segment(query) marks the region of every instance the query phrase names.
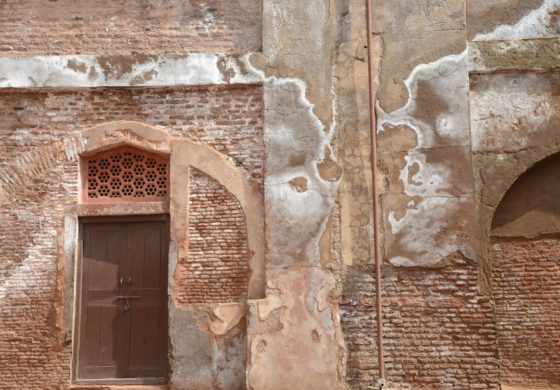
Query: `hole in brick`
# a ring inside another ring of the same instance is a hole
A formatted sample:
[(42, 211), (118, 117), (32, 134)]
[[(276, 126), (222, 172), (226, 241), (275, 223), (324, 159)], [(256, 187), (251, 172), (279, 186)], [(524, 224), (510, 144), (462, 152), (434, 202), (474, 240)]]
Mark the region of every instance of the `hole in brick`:
[(125, 184), (122, 189), (121, 192), (123, 196), (132, 196), (133, 192), (133, 188), (131, 185), (127, 184)]
[(151, 170), (149, 171), (147, 171), (145, 176), (147, 181), (151, 182), (155, 181), (157, 177), (157, 173), (155, 171)]
[(139, 176), (144, 174), (145, 170), (144, 166), (142, 165), (136, 165), (134, 168), (134, 173)]
[(122, 165), (124, 169), (130, 169), (133, 165), (133, 160), (131, 158), (127, 157), (123, 159)]
[(125, 171), (122, 176), (122, 180), (127, 183), (132, 181), (134, 176), (132, 171)]
[(143, 178), (139, 177), (137, 177), (134, 181), (133, 183), (136, 189), (143, 189), (143, 188), (145, 184), (145, 180)]
[(118, 176), (120, 175), (122, 170), (120, 166), (116, 165), (112, 165), (110, 171), (113, 176)]
[(110, 177), (109, 173), (106, 171), (102, 171), (99, 175), (98, 177), (100, 182), (105, 183), (109, 181)]
[(101, 159), (99, 162), (99, 166), (101, 169), (105, 169), (109, 168), (110, 165), (109, 160), (105, 159)]

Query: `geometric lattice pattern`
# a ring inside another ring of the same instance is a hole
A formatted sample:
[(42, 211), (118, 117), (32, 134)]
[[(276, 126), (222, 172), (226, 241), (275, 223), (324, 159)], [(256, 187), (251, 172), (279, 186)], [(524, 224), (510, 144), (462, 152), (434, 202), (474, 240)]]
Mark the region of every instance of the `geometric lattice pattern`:
[(130, 147), (120, 147), (83, 159), (86, 179), (85, 186), (86, 201), (102, 203), (124, 201), (128, 202), (158, 200), (165, 200), (168, 196), (169, 189), (168, 176), (168, 160), (160, 156)]

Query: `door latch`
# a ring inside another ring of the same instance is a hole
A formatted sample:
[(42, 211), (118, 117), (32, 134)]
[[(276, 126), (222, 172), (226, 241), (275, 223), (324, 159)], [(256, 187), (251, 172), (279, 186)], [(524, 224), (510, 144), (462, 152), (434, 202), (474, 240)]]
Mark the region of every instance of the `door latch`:
[(119, 295), (121, 296), (117, 296), (116, 299), (124, 299), (125, 301), (123, 311), (126, 312), (130, 311), (131, 309), (130, 299), (140, 299), (141, 296), (139, 295)]

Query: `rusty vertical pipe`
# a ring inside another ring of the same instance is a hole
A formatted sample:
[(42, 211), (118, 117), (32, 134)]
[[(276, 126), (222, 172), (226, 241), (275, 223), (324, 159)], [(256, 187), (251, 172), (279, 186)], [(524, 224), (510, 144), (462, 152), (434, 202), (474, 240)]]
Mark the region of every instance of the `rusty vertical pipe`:
[(378, 365), (380, 382), (382, 383), (385, 377), (384, 360), (383, 325), (382, 316), (381, 273), (381, 265), (382, 261), (381, 244), (380, 214), (379, 197), (377, 182), (377, 149), (376, 120), (375, 109), (373, 56), (372, 33), (372, 19), (371, 0), (366, 0), (366, 15), (368, 60), (369, 104), (370, 130), (371, 152), (372, 195), (372, 200), (374, 232), (375, 281), (376, 301), (377, 339), (378, 353)]

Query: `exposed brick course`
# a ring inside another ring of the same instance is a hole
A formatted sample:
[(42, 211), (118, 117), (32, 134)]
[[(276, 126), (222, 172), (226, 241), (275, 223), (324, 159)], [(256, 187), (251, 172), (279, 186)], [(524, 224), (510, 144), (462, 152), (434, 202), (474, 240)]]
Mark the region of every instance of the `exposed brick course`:
[(188, 257), (178, 264), (178, 277), (176, 281), (176, 294), (178, 303), (182, 304), (195, 303), (213, 303), (238, 301), (246, 296), (247, 290), (248, 267), (247, 258), (247, 238), (244, 213), (237, 199), (219, 183), (196, 169), (191, 167), (189, 185), (189, 207), (188, 212), (189, 246)]
[(255, 181), (262, 185), (263, 144), (262, 129), (262, 91), (260, 87), (241, 87), (237, 88), (103, 89), (50, 91), (44, 90), (3, 90), (0, 94), (0, 181), (11, 201), (10, 206), (0, 208), (0, 284), (0, 389), (58, 389), (69, 381), (71, 347), (60, 324), (63, 305), (57, 298), (57, 280), (64, 272), (57, 269), (63, 236), (64, 206), (76, 204), (78, 197), (78, 161), (76, 157), (80, 142), (76, 132), (100, 123), (115, 120), (134, 120), (162, 127), (176, 136), (183, 136), (208, 145), (226, 154)]
[[(489, 299), (478, 296), (478, 270), (476, 265), (461, 259), (454, 259), (451, 264), (441, 269), (399, 268), (383, 265), (383, 306), (387, 379), (395, 388), (410, 389), (499, 389), (497, 360), (496, 337), (492, 309)], [(349, 353), (347, 365), (347, 373), (352, 389), (370, 389), (378, 376), (375, 307), (374, 267), (370, 265), (348, 268), (344, 284), (342, 312), (342, 324)]]
[(556, 237), (531, 239), (494, 239), (492, 245), (492, 270), (493, 292), (495, 302), (498, 342), (500, 357), (502, 383), (522, 387), (540, 387), (560, 390), (560, 239)]
[(127, 0), (78, 1), (72, 0), (45, 1), (39, 0), (5, 0), (0, 2), (0, 53), (10, 55), (33, 54), (124, 54), (133, 52), (148, 53), (227, 52), (246, 52), (259, 50), (261, 46), (261, 0), (233, 0), (225, 2), (218, 0), (192, 1), (170, 0), (149, 0), (145, 1)]

